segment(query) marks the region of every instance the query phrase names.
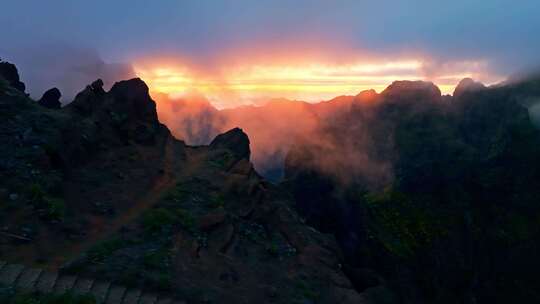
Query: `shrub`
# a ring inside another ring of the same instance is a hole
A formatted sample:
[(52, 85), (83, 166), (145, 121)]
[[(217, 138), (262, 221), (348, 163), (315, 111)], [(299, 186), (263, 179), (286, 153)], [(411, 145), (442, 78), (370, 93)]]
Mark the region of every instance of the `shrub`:
[(320, 296), (319, 292), (312, 286), (307, 282), (303, 280), (300, 280), (296, 282), (296, 288), (302, 298), (307, 299), (311, 301), (313, 301), (317, 300)]
[(121, 239), (115, 238), (110, 240), (104, 241), (90, 249), (87, 254), (89, 259), (94, 262), (102, 262), (105, 258), (109, 256), (115, 251), (122, 247), (124, 243)]
[(442, 215), (436, 215), (430, 209), (402, 193), (387, 189), (383, 193), (377, 194), (367, 194), (365, 198), (371, 219), (369, 227), (373, 237), (383, 245), (385, 249), (393, 255), (398, 257), (405, 258), (413, 256), (419, 248), (428, 245), (435, 239), (448, 234)]
[(46, 207), (46, 216), (48, 219), (61, 221), (64, 219), (65, 215), (65, 205), (63, 200), (62, 199), (46, 197), (45, 199)]
[(181, 203), (182, 202), (186, 199), (187, 195), (187, 192), (179, 186), (177, 186), (172, 190), (167, 193), (164, 198), (166, 200), (173, 201), (177, 203)]
[(143, 263), (146, 267), (150, 269), (163, 270), (167, 270), (170, 261), (169, 260), (169, 252), (166, 248), (161, 248), (161, 249), (149, 252), (144, 255), (143, 259)]
[(33, 183), (27, 190), (27, 194), (31, 204), (35, 207), (43, 210), (42, 216), (49, 220), (53, 220), (62, 221), (65, 216), (65, 203), (61, 198), (57, 198), (49, 196), (43, 189), (41, 185), (37, 183)]
[(191, 213), (187, 210), (183, 209), (177, 209), (175, 213), (176, 213), (178, 219), (181, 226), (185, 229), (191, 232), (195, 232), (195, 219)]
[(218, 208), (224, 207), (225, 203), (225, 201), (222, 195), (218, 194), (211, 196), (209, 200), (209, 207), (217, 209)]
[(165, 229), (170, 228), (178, 219), (176, 215), (172, 213), (168, 210), (164, 208), (153, 209), (148, 211), (143, 215), (142, 224), (144, 230), (151, 233), (163, 231), (161, 230)]
[(223, 151), (223, 153), (219, 153), (221, 154), (215, 156), (209, 161), (212, 166), (222, 169), (229, 164), (234, 160), (234, 155), (229, 151)]
[(34, 184), (31, 184), (27, 191), (27, 193), (32, 204), (37, 205), (41, 204), (46, 195), (40, 184), (36, 183), (32, 183)]

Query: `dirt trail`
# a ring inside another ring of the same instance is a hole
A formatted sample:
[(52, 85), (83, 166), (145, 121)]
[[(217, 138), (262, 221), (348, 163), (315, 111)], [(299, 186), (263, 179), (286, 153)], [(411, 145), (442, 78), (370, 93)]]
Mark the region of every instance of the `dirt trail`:
[(119, 216), (112, 219), (97, 219), (102, 222), (92, 227), (94, 227), (81, 242), (73, 243), (61, 249), (66, 254), (55, 257), (55, 259), (50, 261), (48, 267), (53, 270), (58, 269), (68, 261), (79, 256), (84, 252), (93, 247), (96, 243), (109, 238), (119, 231), (122, 227), (131, 223), (139, 217), (142, 213), (150, 208), (157, 203), (165, 192), (175, 186), (176, 183), (184, 178), (191, 176), (199, 168), (203, 161), (204, 157), (204, 153), (196, 153), (189, 148), (186, 149), (186, 155), (187, 159), (179, 166), (180, 162), (176, 158), (175, 153), (176, 143), (174, 139), (170, 138), (166, 142), (163, 158), (163, 173), (160, 177), (156, 179), (153, 185), (142, 197), (135, 199), (132, 207), (121, 212)]

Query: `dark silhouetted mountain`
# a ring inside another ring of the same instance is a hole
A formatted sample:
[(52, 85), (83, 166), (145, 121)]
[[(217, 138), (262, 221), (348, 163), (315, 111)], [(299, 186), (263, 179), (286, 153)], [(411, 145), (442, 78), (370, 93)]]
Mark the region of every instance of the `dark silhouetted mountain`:
[[(386, 290), (384, 295), (398, 294), (401, 303), (505, 303), (509, 302), (534, 303), (540, 299), (534, 292), (540, 286), (537, 277), (540, 265), (536, 256), (540, 249), (540, 204), (540, 131), (532, 125), (528, 108), (540, 95), (540, 85), (535, 79), (487, 88), (471, 80), (461, 81), (453, 98), (441, 99), (439, 90), (430, 83), (416, 82), (395, 82), (378, 96), (372, 96), (378, 102), (353, 106), (350, 111), (320, 126), (321, 141), (307, 140), (297, 142), (288, 154), (286, 164), (286, 183), (294, 194), (299, 210), (311, 225), (335, 234), (346, 255), (345, 269), (358, 290), (373, 290), (373, 285)], [(382, 174), (369, 164), (387, 171)]]

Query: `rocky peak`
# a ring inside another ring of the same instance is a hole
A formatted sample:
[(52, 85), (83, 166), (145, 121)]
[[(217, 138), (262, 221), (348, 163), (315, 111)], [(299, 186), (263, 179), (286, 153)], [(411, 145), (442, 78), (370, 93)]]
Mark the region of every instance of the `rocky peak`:
[(61, 98), (61, 93), (59, 89), (55, 87), (46, 91), (38, 102), (38, 104), (44, 107), (52, 109), (58, 109), (61, 107), (60, 96)]
[(4, 62), (0, 60), (0, 77), (4, 78), (8, 83), (9, 85), (18, 90), (24, 93), (25, 89), (25, 85), (22, 81), (21, 83), (19, 76), (18, 71), (15, 65), (8, 62)]
[(359, 101), (360, 102), (369, 102), (376, 101), (379, 96), (375, 90), (371, 89), (370, 90), (366, 90), (362, 91), (358, 94), (355, 96), (355, 100)]
[(98, 79), (91, 84), (87, 86), (84, 90), (77, 94), (73, 102), (68, 105), (68, 108), (72, 108), (81, 114), (85, 115), (89, 115), (93, 112), (95, 108), (103, 102), (103, 96), (105, 92), (102, 87), (103, 87), (103, 81), (100, 79)]
[(122, 81), (115, 83), (108, 94), (114, 98), (114, 105), (112, 105), (115, 111), (126, 114), (129, 117), (133, 117), (142, 121), (154, 123), (158, 123), (158, 121), (155, 102), (150, 98), (148, 86), (139, 78), (135, 78), (130, 80)]
[(473, 79), (469, 78), (463, 78), (456, 87), (453, 93), (453, 97), (458, 97), (462, 96), (465, 92), (468, 92), (480, 90), (487, 88), (480, 82), (474, 81)]
[(113, 115), (119, 115), (135, 122), (145, 123), (158, 124), (158, 121), (155, 103), (150, 96), (148, 87), (140, 78), (135, 78), (130, 80), (122, 81), (115, 83), (109, 92), (105, 92), (103, 88), (103, 81), (99, 79), (95, 81), (76, 96), (75, 100), (69, 105), (77, 110), (82, 114), (91, 115), (93, 112), (103, 110), (114, 113)]
[(236, 158), (241, 159), (249, 159), (250, 155), (250, 142), (248, 137), (246, 133), (245, 134), (241, 128), (235, 128), (217, 136), (210, 144), (210, 148), (215, 150), (220, 149), (228, 149), (233, 153)]
[(92, 83), (89, 87), (93, 92), (99, 95), (105, 94), (105, 92), (103, 88), (104, 83), (103, 82), (101, 79), (98, 79)]
[(87, 130), (85, 134), (96, 134), (92, 142), (124, 143), (132, 140), (141, 144), (154, 144), (158, 138), (170, 135), (167, 129), (158, 122), (155, 102), (150, 98), (148, 86), (140, 79), (136, 78), (131, 80), (116, 82), (109, 92), (103, 91), (103, 81), (99, 79), (95, 81), (78, 94), (72, 103), (65, 107), (67, 111), (71, 110), (84, 117), (86, 122), (90, 122), (87, 126), (92, 130)]
[(441, 100), (441, 93), (440, 89), (431, 82), (419, 81), (395, 81), (380, 94), (387, 100), (404, 101), (428, 101), (437, 102)]

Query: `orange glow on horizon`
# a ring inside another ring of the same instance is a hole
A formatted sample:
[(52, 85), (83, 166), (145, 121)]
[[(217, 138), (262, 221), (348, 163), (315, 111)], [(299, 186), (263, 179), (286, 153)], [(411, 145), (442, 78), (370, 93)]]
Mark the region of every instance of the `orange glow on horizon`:
[[(173, 95), (181, 95), (194, 91), (204, 95), (218, 108), (227, 108), (247, 104), (253, 104), (273, 98), (285, 98), (316, 102), (342, 95), (357, 95), (361, 90), (373, 89), (380, 92), (395, 80), (430, 80), (439, 86), (443, 94), (451, 94), (456, 84), (465, 77), (482, 78), (477, 68), (483, 64), (474, 62), (458, 65), (457, 70), (443, 71), (447, 74), (427, 78), (425, 74), (426, 65), (422, 60), (414, 59), (377, 62), (360, 62), (349, 64), (293, 64), (289, 65), (279, 64), (259, 64), (224, 67), (212, 72), (201, 73), (176, 62), (163, 62), (155, 61), (148, 64), (135, 65), (135, 73), (147, 83), (151, 91)], [(467, 67), (474, 67), (470, 72)]]

